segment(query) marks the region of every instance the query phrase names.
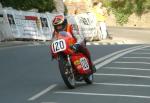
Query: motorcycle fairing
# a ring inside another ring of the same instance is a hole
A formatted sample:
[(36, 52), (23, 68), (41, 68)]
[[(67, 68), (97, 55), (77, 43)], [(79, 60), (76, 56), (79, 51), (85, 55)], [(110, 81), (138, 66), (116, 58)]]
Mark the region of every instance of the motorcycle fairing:
[(81, 53), (75, 53), (77, 54), (73, 54), (71, 57), (71, 61), (78, 73), (82, 75), (91, 73), (91, 70), (89, 64), (89, 60), (85, 57), (87, 56), (85, 56)]

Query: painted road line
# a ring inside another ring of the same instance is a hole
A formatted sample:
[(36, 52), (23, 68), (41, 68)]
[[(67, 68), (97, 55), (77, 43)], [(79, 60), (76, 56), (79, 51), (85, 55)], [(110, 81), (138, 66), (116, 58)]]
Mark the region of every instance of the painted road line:
[(100, 85), (113, 86), (119, 86), (132, 87), (141, 87), (146, 88), (144, 87), (149, 88), (150, 88), (150, 85), (146, 85), (132, 84), (128, 84), (114, 83), (94, 83), (96, 82), (92, 83), (96, 85)]
[(150, 49), (142, 49), (139, 51), (150, 51)]
[(138, 50), (145, 48), (150, 47), (150, 46), (141, 46), (136, 48), (135, 48), (121, 53), (114, 56), (96, 65), (96, 68), (99, 69), (105, 65), (112, 62), (112, 61), (121, 57), (122, 56), (132, 52)]
[(122, 57), (120, 58), (131, 59), (150, 59), (150, 57)]
[(138, 75), (133, 75), (119, 74), (110, 74), (98, 73), (93, 74), (96, 76), (109, 76), (122, 77), (127, 77), (140, 78), (150, 79), (150, 76), (146, 76)]
[(148, 64), (149, 66), (150, 63), (148, 62), (128, 62), (120, 61), (116, 61), (112, 63), (124, 64)]
[[(131, 87), (137, 87), (150, 88), (150, 85), (146, 85), (138, 84), (130, 84), (116, 83), (99, 83), (93, 82), (92, 84), (96, 85), (100, 85), (111, 86), (118, 86)], [(85, 84), (85, 82), (76, 82), (79, 84)]]
[(126, 51), (131, 50), (136, 48), (143, 47), (143, 44), (142, 46), (140, 45), (141, 46), (136, 46), (125, 49), (121, 50), (115, 52), (100, 58), (93, 61), (95, 62), (92, 63), (96, 64), (103, 61), (104, 60), (118, 54)]
[(72, 95), (70, 94), (75, 95), (80, 95), (93, 96), (103, 96), (116, 97), (122, 97), (135, 98), (148, 99), (150, 99), (150, 96), (136, 95), (132, 95), (118, 94), (109, 94), (95, 93), (90, 93), (76, 92), (67, 92), (59, 91), (54, 93), (61, 94), (65, 94)]
[(133, 53), (130, 54), (150, 54), (149, 52), (144, 52), (146, 53), (142, 52), (137, 52)]
[(149, 69), (139, 68), (131, 68), (119, 67), (102, 67), (106, 69), (110, 69), (123, 70), (132, 70), (145, 71), (150, 71), (150, 67)]
[(45, 94), (50, 91), (58, 85), (54, 84), (45, 89), (35, 95), (28, 99), (28, 101), (33, 101)]

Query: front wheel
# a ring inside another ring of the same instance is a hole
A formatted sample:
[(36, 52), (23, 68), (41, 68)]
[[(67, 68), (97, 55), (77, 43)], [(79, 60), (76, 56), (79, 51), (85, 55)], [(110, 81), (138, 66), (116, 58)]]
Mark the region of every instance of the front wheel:
[(60, 56), (59, 63), (59, 67), (61, 75), (65, 83), (69, 89), (71, 89), (75, 88), (75, 80), (73, 70), (72, 68), (64, 58), (65, 57)]

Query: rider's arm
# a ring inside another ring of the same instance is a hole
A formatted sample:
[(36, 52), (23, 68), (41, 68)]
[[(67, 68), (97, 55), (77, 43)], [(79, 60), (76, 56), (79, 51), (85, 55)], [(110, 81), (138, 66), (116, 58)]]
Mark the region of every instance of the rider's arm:
[(85, 38), (79, 31), (78, 27), (75, 27), (75, 25), (72, 25), (72, 33), (75, 38), (76, 38), (77, 42), (77, 44), (81, 44), (82, 46), (83, 42), (84, 44)]

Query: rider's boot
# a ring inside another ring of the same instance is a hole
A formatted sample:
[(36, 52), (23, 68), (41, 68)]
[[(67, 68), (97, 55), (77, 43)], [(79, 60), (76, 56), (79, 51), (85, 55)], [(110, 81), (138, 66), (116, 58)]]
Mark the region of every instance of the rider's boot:
[(94, 74), (96, 72), (96, 68), (94, 64), (92, 62), (90, 58), (89, 57), (90, 68)]
[(92, 71), (92, 73), (95, 73), (96, 72), (96, 68), (92, 61), (90, 57), (88, 57), (90, 66), (90, 68)]
[(92, 62), (91, 66), (92, 72), (95, 73), (96, 72), (96, 68), (94, 64)]

